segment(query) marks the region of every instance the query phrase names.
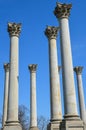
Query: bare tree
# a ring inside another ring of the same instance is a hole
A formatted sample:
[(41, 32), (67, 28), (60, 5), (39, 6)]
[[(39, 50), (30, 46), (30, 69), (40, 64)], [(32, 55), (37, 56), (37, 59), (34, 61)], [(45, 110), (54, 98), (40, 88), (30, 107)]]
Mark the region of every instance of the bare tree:
[(50, 121), (43, 116), (39, 116), (41, 117), (38, 117), (38, 121), (36, 122), (38, 122), (38, 126), (39, 130), (47, 130), (47, 125), (49, 122)]
[[(19, 108), (18, 116), (20, 123), (22, 127), (22, 130), (29, 130), (30, 124), (29, 116), (29, 112), (28, 108), (23, 105), (20, 105)], [(38, 126), (39, 130), (46, 130), (48, 122), (48, 121), (44, 116), (40, 116), (40, 118), (39, 116), (37, 122), (38, 120)], [(0, 130), (2, 129), (2, 116), (0, 113)]]
[(28, 108), (23, 105), (21, 105), (20, 104), (19, 109), (18, 117), (23, 130), (28, 130), (29, 126), (29, 110), (27, 109)]
[[(20, 105), (19, 108), (19, 113), (18, 117), (19, 115), (19, 120), (23, 130), (28, 130), (30, 126), (29, 114), (29, 110), (27, 109), (28, 108), (23, 105)], [(39, 116), (37, 120), (38, 124), (37, 123), (39, 130), (46, 130), (47, 129), (47, 125), (49, 121), (48, 119), (47, 119), (43, 116)]]

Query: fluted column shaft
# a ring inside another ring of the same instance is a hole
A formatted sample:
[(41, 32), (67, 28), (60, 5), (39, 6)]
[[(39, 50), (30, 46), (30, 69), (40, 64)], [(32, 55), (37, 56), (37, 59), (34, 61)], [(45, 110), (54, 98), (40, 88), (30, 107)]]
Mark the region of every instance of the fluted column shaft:
[(9, 80), (9, 92), (8, 103), (8, 107), (7, 120), (8, 122), (13, 121), (18, 121), (18, 43), (19, 39), (18, 36), (19, 38), (21, 24), (9, 23), (8, 24), (8, 30), (10, 37), (10, 65)]
[(37, 127), (37, 116), (36, 103), (36, 73), (37, 65), (35, 64), (31, 64), (30, 66), (29, 64), (30, 76), (30, 127)]
[(58, 27), (52, 27), (48, 26), (45, 31), (45, 35), (48, 37), (49, 45), (49, 59), (50, 75), (50, 102), (51, 108), (50, 106), (51, 110), (51, 121), (57, 120), (61, 120), (62, 118), (62, 110), (61, 106), (60, 91), (59, 77), (58, 68), (58, 63), (57, 54), (57, 50), (56, 41), (57, 33), (59, 29)]
[(72, 5), (70, 4), (66, 5), (68, 4), (63, 4), (57, 3), (57, 5), (55, 9), (54, 13), (59, 20), (60, 28), (61, 45), (61, 53), (62, 67), (63, 83), (64, 100), (65, 118), (66, 116), (68, 117), (69, 115), (73, 115), (73, 116), (77, 115), (77, 106), (76, 101), (75, 86), (74, 81), (73, 68), (72, 57), (71, 48), (70, 37), (69, 26), (68, 21), (68, 17), (70, 13), (70, 10)]
[(77, 67), (74, 68), (75, 73), (76, 71), (77, 81), (78, 92), (79, 102), (80, 115), (81, 119), (85, 122), (83, 123), (86, 123), (86, 119), (85, 106), (84, 94), (83, 89), (82, 76), (82, 71), (83, 67), (79, 66)]
[(7, 110), (8, 102), (8, 98), (9, 84), (9, 63), (5, 64), (4, 63), (5, 76), (4, 89), (4, 94), (3, 107), (3, 117), (2, 126), (3, 128), (7, 119)]

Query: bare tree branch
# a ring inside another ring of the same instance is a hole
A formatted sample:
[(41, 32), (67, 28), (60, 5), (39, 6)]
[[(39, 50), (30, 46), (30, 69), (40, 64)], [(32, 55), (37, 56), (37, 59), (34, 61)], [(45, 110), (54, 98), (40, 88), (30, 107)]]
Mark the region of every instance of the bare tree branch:
[(49, 122), (50, 121), (43, 116), (39, 116), (41, 117), (38, 117), (37, 123), (38, 121), (38, 126), (39, 130), (47, 130), (47, 125)]
[(21, 126), (22, 124), (22, 129), (24, 130), (28, 130), (29, 126), (29, 111), (24, 105), (20, 105), (19, 107), (19, 111), (18, 115)]

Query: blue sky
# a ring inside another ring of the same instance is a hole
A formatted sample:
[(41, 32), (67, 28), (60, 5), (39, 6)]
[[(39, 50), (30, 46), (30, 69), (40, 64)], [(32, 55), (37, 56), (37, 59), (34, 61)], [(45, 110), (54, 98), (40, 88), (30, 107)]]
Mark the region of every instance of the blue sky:
[[(22, 24), (22, 29), (21, 34), (19, 40), (19, 104), (23, 104), (29, 108), (30, 106), (30, 90), (29, 92), (30, 86), (30, 77), (28, 68), (28, 64), (38, 64), (37, 75), (37, 105), (38, 115), (43, 115), (48, 118), (50, 117), (50, 113), (49, 84), (49, 72), (48, 51), (48, 41), (44, 34), (45, 29), (46, 25), (57, 26), (59, 25), (57, 20), (53, 13), (53, 11), (56, 5), (57, 0), (27, 0), (0, 0), (0, 113), (2, 113), (3, 102), (4, 84), (4, 73), (3, 64), (10, 61), (9, 60), (10, 41), (9, 36), (7, 30), (7, 23), (10, 22), (17, 22), (17, 23), (21, 22)], [(73, 0), (59, 0), (59, 2), (65, 2), (70, 3), (70, 1), (73, 5), (71, 12), (70, 19), (69, 17), (70, 33), (72, 50), (73, 58), (73, 65), (75, 66), (79, 65), (84, 66), (83, 73), (83, 79), (84, 93), (86, 96), (86, 87), (85, 89), (86, 81), (86, 62), (85, 58), (86, 54), (86, 7), (86, 1), (77, 0), (71, 1)], [(59, 65), (61, 65), (60, 46), (60, 38), (59, 35), (57, 39), (58, 57)], [(62, 92), (62, 81), (61, 79), (61, 90)], [(62, 75), (60, 78), (62, 79)]]

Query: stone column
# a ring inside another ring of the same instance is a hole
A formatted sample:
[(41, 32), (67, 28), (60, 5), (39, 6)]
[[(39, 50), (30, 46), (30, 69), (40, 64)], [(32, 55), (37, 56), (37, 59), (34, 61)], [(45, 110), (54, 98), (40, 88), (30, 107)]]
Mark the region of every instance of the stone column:
[(9, 86), (8, 88), (9, 84), (9, 63), (5, 64), (4, 63), (5, 76), (4, 89), (4, 94), (3, 107), (3, 117), (2, 126), (3, 128), (7, 119), (7, 110), (8, 100), (8, 96)]
[(74, 130), (78, 129), (80, 130), (84, 129), (83, 121), (81, 121), (78, 115), (77, 108), (76, 97), (75, 88), (74, 79), (73, 68), (72, 57), (71, 46), (70, 37), (69, 28), (68, 19), (70, 14), (70, 10), (72, 6), (71, 4), (67, 4), (57, 3), (57, 5), (54, 11), (55, 16), (58, 18), (60, 26), (60, 31), (61, 47), (61, 53), (62, 69), (62, 73), (63, 85), (64, 101), (64, 111), (65, 113), (63, 121), (62, 119), (61, 127), (60, 125), (61, 130)]
[(10, 64), (9, 79), (9, 89), (8, 104), (8, 108), (7, 117), (7, 121), (5, 129), (8, 130), (8, 129), (11, 130), (15, 130), (13, 129), (20, 130), (21, 130), (21, 127), (18, 120), (18, 46), (19, 36), (21, 29), (21, 24), (19, 23), (20, 24), (12, 23), (8, 23), (8, 30), (10, 38)]
[(78, 93), (79, 101), (80, 115), (81, 118), (84, 122), (86, 125), (86, 120), (85, 107), (84, 95), (83, 88), (82, 77), (82, 73), (83, 67), (79, 66), (78, 66), (74, 68), (74, 70), (76, 73), (77, 79)]
[(30, 130), (38, 130), (37, 123), (37, 116), (36, 103), (36, 74), (37, 64), (32, 64), (28, 66), (28, 67), (30, 71)]
[(61, 44), (61, 54), (62, 66), (63, 82), (64, 99), (64, 105), (65, 113), (65, 117), (67, 117), (67, 118), (72, 116), (74, 116), (72, 117), (77, 116), (77, 107), (76, 100), (75, 87), (74, 80), (73, 69), (72, 56), (71, 49), (70, 36), (69, 29), (68, 18), (70, 14), (70, 10), (72, 6), (71, 4), (65, 4), (57, 3), (57, 5), (54, 12), (55, 16), (59, 19), (60, 28)]
[[(49, 60), (50, 76), (50, 102), (51, 108), (50, 106), (51, 112), (51, 123), (56, 122), (60, 122), (62, 119), (62, 110), (61, 106), (60, 91), (60, 86), (59, 79), (58, 66), (57, 51), (56, 41), (58, 30), (59, 32), (59, 27), (49, 26), (48, 26), (45, 31), (45, 35), (47, 36), (49, 43)], [(52, 129), (51, 127), (50, 129)]]

